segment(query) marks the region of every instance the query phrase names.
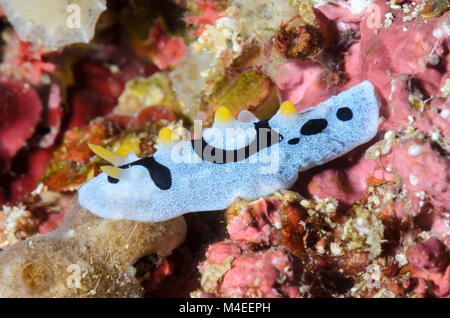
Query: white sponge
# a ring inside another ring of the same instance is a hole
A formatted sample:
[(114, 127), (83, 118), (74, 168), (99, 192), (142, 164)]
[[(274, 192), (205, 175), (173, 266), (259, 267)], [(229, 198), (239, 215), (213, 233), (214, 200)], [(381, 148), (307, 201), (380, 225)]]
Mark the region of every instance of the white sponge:
[(9, 20), (18, 34), (22, 41), (32, 42), (49, 50), (55, 50), (69, 44), (80, 42), (88, 43), (93, 38), (97, 21), (101, 13), (106, 10), (106, 0), (0, 0), (0, 3)]

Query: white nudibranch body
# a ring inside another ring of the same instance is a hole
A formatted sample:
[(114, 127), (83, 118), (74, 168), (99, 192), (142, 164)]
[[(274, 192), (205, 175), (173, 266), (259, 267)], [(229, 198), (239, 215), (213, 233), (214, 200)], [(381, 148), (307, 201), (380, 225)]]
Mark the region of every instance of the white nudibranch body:
[(342, 155), (373, 138), (378, 130), (379, 103), (372, 84), (365, 81), (314, 107), (298, 113), (290, 102), (283, 103), (276, 115), (269, 120), (261, 121), (247, 111), (242, 111), (236, 121), (225, 107), (218, 108), (213, 126), (204, 130), (202, 136), (192, 140), (171, 141), (171, 131), (165, 127), (160, 133), (161, 142), (154, 156), (140, 159), (133, 153), (124, 159), (97, 146), (91, 146), (96, 153), (113, 163), (116, 167), (102, 167), (104, 172), (83, 185), (79, 191), (79, 201), (82, 207), (103, 218), (156, 222), (167, 220), (189, 212), (219, 210), (224, 209), (238, 198), (251, 200), (291, 186), (296, 180), (299, 172), (327, 162)]

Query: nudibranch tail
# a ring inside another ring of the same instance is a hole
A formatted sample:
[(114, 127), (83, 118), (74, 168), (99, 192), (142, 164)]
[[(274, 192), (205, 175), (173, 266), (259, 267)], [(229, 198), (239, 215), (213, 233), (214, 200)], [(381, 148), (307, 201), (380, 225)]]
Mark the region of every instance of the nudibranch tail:
[(89, 148), (98, 156), (109, 162), (115, 166), (119, 166), (123, 163), (124, 159), (123, 157), (112, 152), (99, 145), (89, 144)]

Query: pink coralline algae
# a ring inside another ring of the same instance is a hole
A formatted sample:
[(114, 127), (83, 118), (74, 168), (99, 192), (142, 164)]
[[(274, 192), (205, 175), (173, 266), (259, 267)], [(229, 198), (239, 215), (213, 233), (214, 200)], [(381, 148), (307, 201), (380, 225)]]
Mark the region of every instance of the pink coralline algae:
[[(382, 113), (386, 119), (381, 123), (381, 131), (394, 130), (411, 120), (411, 126), (422, 132), (429, 138), (425, 145), (423, 154), (405, 164), (404, 159), (412, 156), (407, 153), (383, 159), (384, 168), (379, 165), (360, 156), (361, 149), (315, 171), (306, 173), (305, 178), (310, 179), (307, 189), (312, 194), (322, 196), (332, 195), (347, 204), (351, 204), (364, 197), (371, 181), (375, 177), (381, 180), (390, 180), (393, 173), (399, 173), (407, 186), (411, 188), (410, 173), (415, 184), (415, 191), (423, 190), (436, 199), (436, 208), (441, 208), (443, 200), (448, 200), (448, 174), (445, 172), (449, 162), (434, 148), (437, 136), (449, 137), (449, 128), (447, 115), (449, 104), (448, 99), (442, 98), (440, 90), (449, 74), (444, 67), (449, 61), (449, 55), (445, 53), (448, 48), (448, 40), (444, 37), (439, 38), (436, 34), (449, 15), (426, 21), (419, 19), (407, 23), (401, 20), (408, 14), (396, 10), (395, 19), (389, 27), (374, 28), (369, 19), (384, 17), (390, 8), (381, 1), (374, 2), (380, 9), (379, 16), (374, 17), (370, 10), (357, 14), (351, 14), (350, 10), (333, 4), (327, 4), (317, 8), (332, 21), (339, 21), (337, 26), (341, 31), (352, 30), (359, 33), (360, 39), (350, 46), (344, 58), (344, 67), (348, 80), (344, 87), (350, 87), (363, 79), (369, 79), (378, 88), (383, 100)], [(319, 64), (312, 62), (290, 62), (281, 68), (292, 72), (281, 72), (277, 82), (281, 90), (283, 98), (294, 100), (300, 110), (327, 98), (331, 93), (326, 91), (320, 77), (321, 72)], [(426, 170), (436, 174), (436, 178), (430, 178), (424, 183), (434, 183), (428, 186), (416, 184), (413, 162), (421, 162), (418, 174), (424, 174)], [(395, 145), (391, 151), (397, 152)]]
[(188, 23), (192, 25), (196, 28), (193, 33), (198, 36), (204, 31), (206, 25), (213, 25), (216, 20), (220, 18), (220, 10), (217, 9), (214, 2), (210, 0), (198, 0), (198, 7), (201, 13), (197, 15), (191, 14), (186, 15), (186, 19)]
[(299, 293), (298, 288), (294, 283), (294, 275), (292, 267), (292, 262), (286, 250), (282, 249), (274, 249), (257, 252), (246, 251), (245, 245), (239, 243), (225, 242), (210, 245), (207, 252), (208, 260), (200, 265), (200, 272), (203, 274), (201, 283), (203, 290), (196, 296), (203, 297), (213, 296), (220, 297), (297, 297)]
[(63, 219), (63, 215), (59, 213), (53, 212), (52, 214), (52, 211), (40, 225), (39, 223), (38, 232), (40, 234), (45, 234), (54, 230), (62, 223)]
[[(437, 238), (432, 238), (427, 241), (412, 248), (408, 253), (408, 260), (413, 268), (411, 269), (412, 275), (418, 279), (418, 286), (416, 290), (417, 293), (422, 296), (450, 297), (450, 270), (448, 250), (445, 247)], [(431, 288), (426, 286), (431, 284)]]
[(445, 158), (439, 155), (432, 148), (430, 144), (417, 139), (413, 139), (403, 142), (399, 142), (393, 145), (391, 153), (381, 159), (386, 167), (389, 163), (392, 167), (392, 170), (401, 177), (410, 195), (411, 200), (415, 203), (415, 211), (419, 211), (424, 204), (424, 197), (420, 202), (420, 197), (413, 194), (423, 191), (428, 195), (435, 210), (440, 211), (450, 211), (450, 198), (448, 194), (450, 190), (448, 186), (450, 179), (449, 163)]
[[(317, 7), (330, 21), (339, 21), (336, 26), (341, 33), (350, 30), (357, 33), (359, 39), (348, 48), (343, 60), (347, 81), (343, 87), (350, 87), (363, 79), (368, 79), (377, 87), (383, 103), (381, 111), (383, 116), (377, 144), (370, 143), (329, 164), (301, 174), (295, 187), (299, 192), (324, 198), (331, 195), (342, 204), (349, 206), (367, 197), (371, 189), (399, 177), (403, 188), (393, 207), (395, 215), (404, 222), (411, 219), (416, 228), (436, 236), (427, 243), (410, 251), (408, 260), (420, 269), (413, 274), (421, 277), (416, 291), (417, 295), (445, 296), (448, 289), (448, 274), (443, 267), (439, 273), (430, 274), (418, 265), (430, 261), (420, 253), (428, 253), (431, 258), (438, 249), (442, 259), (446, 259), (449, 246), (449, 220), (450, 200), (448, 184), (450, 180), (448, 155), (449, 151), (448, 142), (450, 134), (449, 115), (450, 102), (442, 91), (450, 75), (446, 66), (450, 61), (448, 37), (444, 35), (444, 26), (449, 20), (448, 13), (436, 18), (425, 20), (417, 17), (411, 18), (414, 7), (410, 4), (405, 5), (411, 10), (392, 9), (382, 1), (373, 2), (380, 11), (367, 10), (354, 15), (348, 9), (332, 3)], [(323, 88), (323, 80), (309, 78), (305, 80), (301, 77), (316, 71), (319, 64), (315, 62), (289, 63), (283, 67), (295, 71), (288, 74), (281, 74), (277, 82), (282, 92), (283, 98), (295, 100), (297, 109), (301, 110), (328, 97)], [(435, 292), (425, 287), (427, 282), (435, 287)], [(373, 26), (377, 19), (380, 24), (377, 28)]]
[[(323, 70), (319, 63), (308, 61), (296, 61), (284, 64), (281, 68), (277, 78), (275, 79), (276, 83), (280, 90), (282, 99), (291, 101), (295, 104), (299, 105), (296, 109), (302, 110), (318, 103), (318, 101), (326, 99), (328, 95), (325, 89), (326, 88), (321, 80), (322, 72)], [(315, 92), (319, 92), (319, 97)]]
[(25, 144), (26, 140), (33, 134), (35, 127), (39, 120), (42, 109), (42, 104), (38, 95), (34, 89), (28, 85), (18, 81), (4, 78), (0, 78), (0, 151), (1, 173), (5, 172), (9, 165), (10, 161)]
[[(62, 118), (62, 109), (57, 97), (55, 101), (50, 101), (50, 107), (44, 107), (40, 98), (35, 89), (28, 84), (15, 80), (3, 78), (0, 81), (0, 179), (2, 183), (0, 190), (0, 202), (10, 201), (17, 202), (21, 200), (37, 186), (38, 182), (45, 170), (54, 150), (52, 146), (58, 134)], [(39, 136), (37, 129), (48, 125), (50, 131), (38, 144)], [(53, 91), (58, 88), (54, 85)]]
[(34, 46), (30, 43), (21, 41), (16, 33), (11, 32), (9, 33), (4, 33), (5, 41), (7, 42), (3, 54), (4, 54), (2, 63), (0, 66), (0, 72), (5, 76), (11, 77), (23, 80), (31, 84), (36, 85), (43, 80), (43, 75), (51, 74), (55, 69), (55, 65), (45, 61), (44, 57), (45, 53), (42, 49)]
[(436, 273), (443, 272), (446, 268), (449, 262), (448, 255), (446, 255), (445, 247), (439, 240), (435, 238), (431, 238), (426, 242), (415, 247), (410, 250), (408, 254), (408, 259), (412, 265), (416, 267), (421, 270), (427, 271), (431, 273)]
[[(353, 153), (342, 158), (331, 164), (324, 169), (320, 168), (301, 174), (304, 180), (310, 180), (307, 187), (307, 191), (312, 195), (316, 195), (323, 197), (330, 195), (334, 197), (345, 204), (350, 205), (366, 196), (368, 188), (368, 182), (372, 176), (378, 173), (377, 163), (366, 160), (362, 155)], [(382, 173), (382, 178), (387, 173)]]
[(42, 148), (46, 148), (51, 146), (55, 144), (56, 139), (59, 135), (64, 116), (63, 105), (61, 94), (61, 90), (60, 86), (56, 84), (51, 84), (50, 89), (47, 107), (47, 113), (45, 121), (49, 129), (49, 131), (42, 139), (39, 144)]
[(160, 23), (156, 23), (149, 31), (149, 40), (153, 49), (151, 50), (149, 54), (151, 57), (153, 62), (161, 69), (165, 69), (171, 66), (175, 66), (178, 60), (185, 54), (186, 50), (186, 46), (182, 38), (178, 37), (169, 37)]
[(53, 149), (34, 149), (30, 151), (27, 157), (27, 162), (23, 165), (27, 168), (19, 174), (11, 183), (10, 192), (10, 201), (17, 202), (24, 199), (27, 195), (35, 189), (40, 179), (44, 173), (47, 166), (52, 156)]
[(273, 223), (276, 222), (281, 223), (281, 217), (280, 213), (277, 209), (281, 203), (280, 201), (269, 201), (261, 199), (251, 206), (238, 212), (238, 216), (234, 216), (231, 212), (227, 215), (229, 220), (227, 228), (231, 238), (238, 241), (243, 241), (250, 243), (269, 246), (271, 245), (275, 246), (280, 244), (281, 238), (279, 234), (275, 230), (274, 232)]
[(154, 73), (158, 69), (153, 64), (137, 58), (135, 54), (124, 48), (119, 48), (112, 46), (102, 46), (89, 53), (74, 66), (75, 78), (76, 85), (69, 90), (69, 98), (73, 113), (68, 124), (69, 129), (77, 127), (81, 128), (86, 127), (91, 120), (99, 116), (104, 116), (111, 112), (118, 102), (119, 97), (123, 91), (127, 81), (138, 76), (148, 76)]

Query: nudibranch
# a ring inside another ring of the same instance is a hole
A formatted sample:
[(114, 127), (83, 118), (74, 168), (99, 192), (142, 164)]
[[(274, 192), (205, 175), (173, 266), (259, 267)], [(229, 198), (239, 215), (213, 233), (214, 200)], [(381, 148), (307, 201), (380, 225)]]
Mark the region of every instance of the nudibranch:
[(342, 155), (373, 138), (378, 130), (379, 102), (372, 83), (365, 81), (315, 106), (299, 113), (291, 102), (284, 102), (277, 113), (269, 120), (259, 120), (248, 111), (242, 111), (236, 121), (227, 108), (221, 107), (216, 111), (214, 124), (192, 139), (174, 141), (171, 129), (163, 128), (160, 132), (160, 144), (153, 156), (141, 159), (131, 152), (125, 159), (94, 144), (90, 149), (114, 165), (102, 167), (103, 172), (82, 186), (79, 191), (79, 201), (81, 206), (98, 216), (106, 218), (153, 222), (164, 221), (189, 212), (223, 210), (238, 198), (252, 200), (289, 187), (296, 181), (299, 172), (327, 162)]

